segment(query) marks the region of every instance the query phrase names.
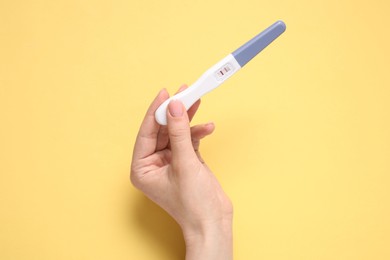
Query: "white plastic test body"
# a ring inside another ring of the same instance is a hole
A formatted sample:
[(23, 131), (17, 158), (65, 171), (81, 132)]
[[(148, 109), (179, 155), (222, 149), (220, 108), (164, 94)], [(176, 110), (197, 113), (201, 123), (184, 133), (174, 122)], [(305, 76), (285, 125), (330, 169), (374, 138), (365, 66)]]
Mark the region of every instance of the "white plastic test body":
[(198, 80), (185, 90), (171, 97), (167, 100), (156, 110), (155, 115), (156, 121), (161, 125), (167, 125), (167, 107), (171, 100), (180, 100), (184, 105), (187, 110), (198, 100), (204, 95), (217, 87), (233, 75), (281, 34), (285, 31), (286, 27), (282, 21), (278, 21), (272, 25), (249, 41), (235, 51), (224, 58), (205, 72)]

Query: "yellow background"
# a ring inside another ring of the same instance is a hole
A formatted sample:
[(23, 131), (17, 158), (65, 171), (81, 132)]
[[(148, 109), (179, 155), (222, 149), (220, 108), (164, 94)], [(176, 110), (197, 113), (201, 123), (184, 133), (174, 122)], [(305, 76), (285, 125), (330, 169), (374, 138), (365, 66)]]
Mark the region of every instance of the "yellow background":
[(92, 1), (84, 0), (37, 1), (0, 0), (0, 259), (184, 259), (184, 245), (180, 230), (170, 217), (131, 186), (128, 178), (133, 144), (145, 110), (159, 90), (165, 86), (172, 94), (182, 83), (192, 83), (210, 66), (278, 19), (285, 20), (287, 31), (234, 77), (204, 98), (194, 123), (215, 121), (217, 131), (202, 144), (203, 154), (234, 203), (234, 259), (390, 259), (390, 77), (390, 15), (390, 4), (384, 0), (264, 1), (252, 0), (230, 1), (173, 0), (161, 1)]

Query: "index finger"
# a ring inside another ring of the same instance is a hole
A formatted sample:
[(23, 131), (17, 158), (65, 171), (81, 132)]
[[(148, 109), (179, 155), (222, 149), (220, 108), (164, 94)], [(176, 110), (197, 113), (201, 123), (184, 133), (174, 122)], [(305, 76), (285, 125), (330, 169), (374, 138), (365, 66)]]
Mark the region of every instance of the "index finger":
[[(196, 101), (187, 111), (189, 119), (190, 123), (192, 119), (196, 113), (199, 107), (201, 101), (200, 99)], [(188, 88), (188, 85), (184, 84), (185, 85), (182, 85), (179, 89), (176, 94), (181, 92)]]
[(164, 89), (159, 92), (159, 93), (149, 107), (144, 118), (139, 130), (135, 144), (134, 149), (133, 155), (133, 159), (141, 159), (151, 155), (155, 152), (157, 143), (157, 138), (160, 127), (160, 125), (156, 122), (154, 113), (157, 109), (165, 100), (169, 98), (168, 92)]

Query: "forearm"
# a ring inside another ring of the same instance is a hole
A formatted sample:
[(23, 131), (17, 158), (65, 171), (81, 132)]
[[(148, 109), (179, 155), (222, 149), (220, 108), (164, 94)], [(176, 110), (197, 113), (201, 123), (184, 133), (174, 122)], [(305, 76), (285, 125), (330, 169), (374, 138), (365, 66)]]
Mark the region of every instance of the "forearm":
[(215, 223), (211, 225), (205, 226), (199, 230), (195, 232), (184, 232), (184, 236), (186, 245), (186, 260), (232, 260), (233, 258), (232, 224), (232, 218), (222, 220), (220, 223)]

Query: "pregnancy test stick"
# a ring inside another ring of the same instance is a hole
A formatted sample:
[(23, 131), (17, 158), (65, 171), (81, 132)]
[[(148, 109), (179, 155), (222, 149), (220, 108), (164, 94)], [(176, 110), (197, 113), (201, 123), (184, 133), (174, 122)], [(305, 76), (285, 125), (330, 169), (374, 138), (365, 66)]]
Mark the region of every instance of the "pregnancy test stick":
[(159, 106), (155, 113), (156, 121), (161, 125), (167, 125), (167, 120), (166, 116), (167, 111), (167, 107), (171, 100), (180, 100), (184, 105), (187, 110), (198, 100), (204, 95), (217, 87), (229, 78), (239, 70), (260, 52), (285, 31), (286, 27), (283, 21), (277, 21), (252, 39), (243, 45), (235, 51), (224, 58), (205, 72), (195, 83), (183, 91), (171, 97)]

